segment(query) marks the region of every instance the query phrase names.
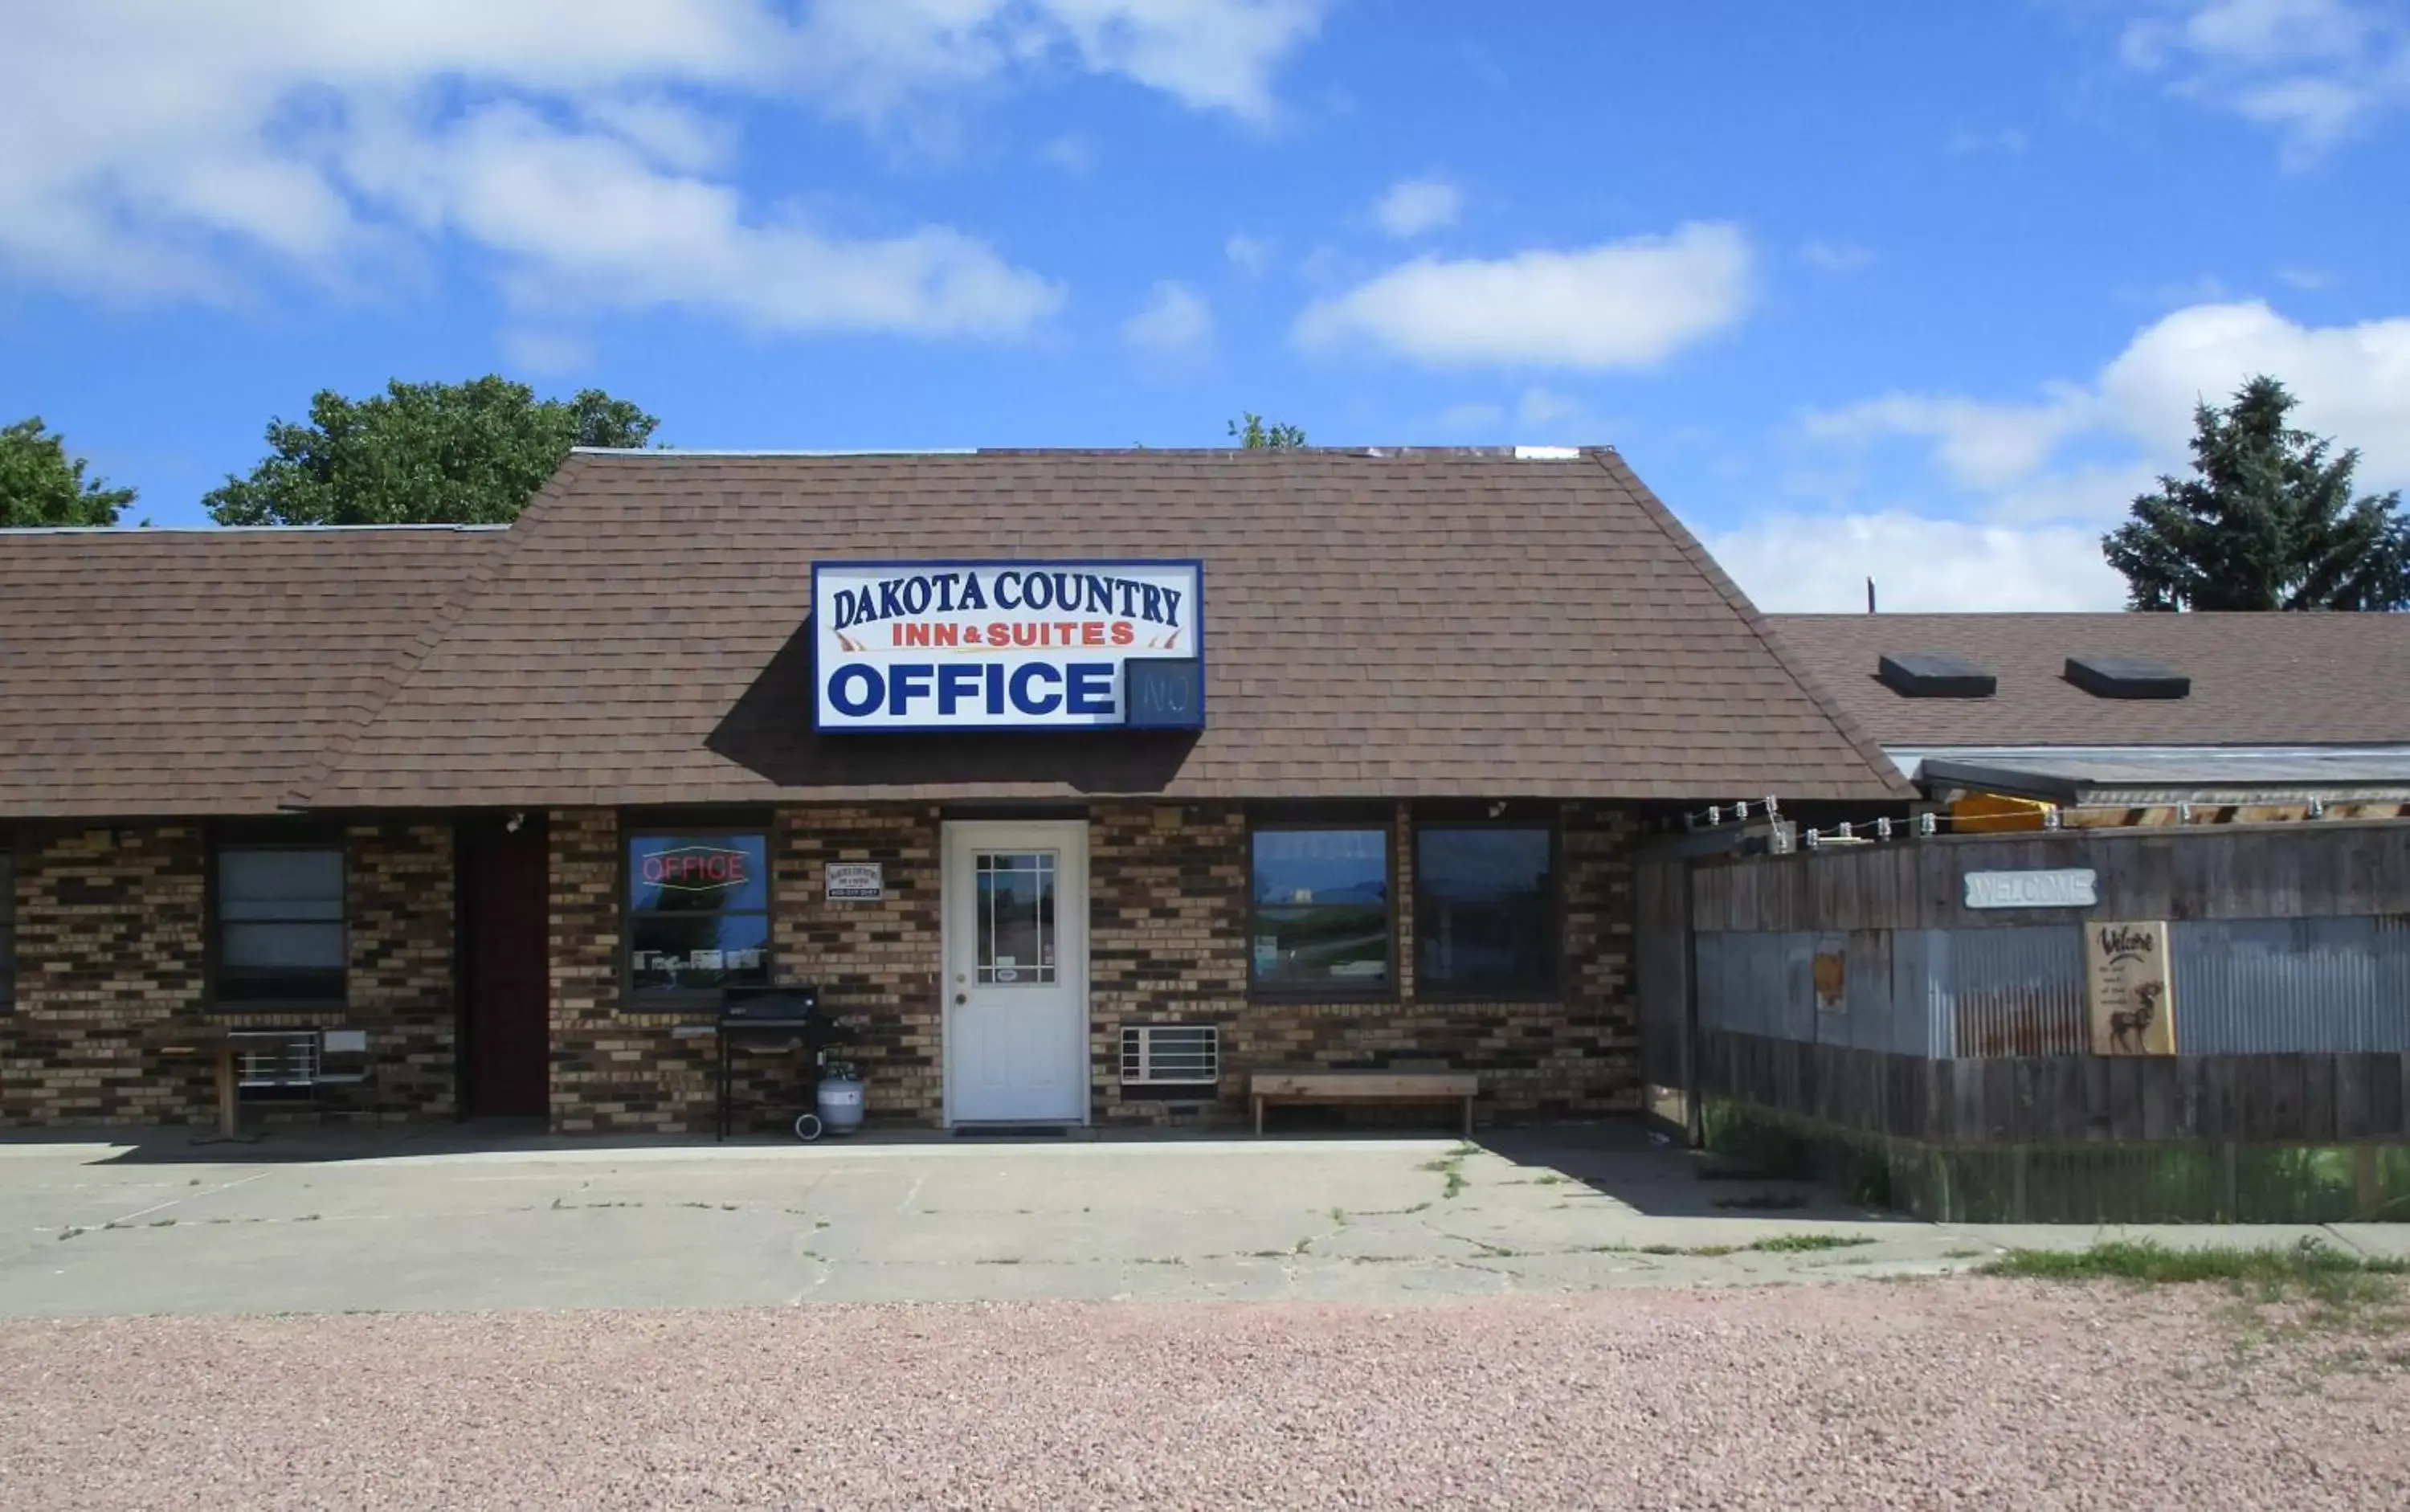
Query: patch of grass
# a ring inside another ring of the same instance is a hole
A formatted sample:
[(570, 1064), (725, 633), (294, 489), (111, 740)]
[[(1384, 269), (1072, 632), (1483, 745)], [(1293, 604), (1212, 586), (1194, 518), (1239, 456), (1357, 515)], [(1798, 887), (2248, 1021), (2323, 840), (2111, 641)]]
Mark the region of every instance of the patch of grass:
[[(2236, 1299), (2228, 1316), (2244, 1350), (2286, 1335), (2358, 1333), (2390, 1343), (2399, 1340), (2410, 1320), (2402, 1306), (2410, 1260), (2359, 1256), (2306, 1235), (2292, 1247), (2172, 1249), (2149, 1241), (2106, 1243), (2077, 1252), (2014, 1250), (1975, 1269), (1980, 1274), (2053, 1280), (2115, 1280), (2138, 1287), (2160, 1285), (2221, 1285)], [(2400, 1365), (2405, 1357), (2398, 1347), (2375, 1353), (2352, 1346), (2333, 1355), (2329, 1344), (2313, 1364), (2321, 1372)]]
[(2316, 1281), (2323, 1275), (2410, 1275), (2410, 1261), (2360, 1256), (2306, 1237), (2289, 1249), (2239, 1249), (2235, 1246), (2207, 1246), (2203, 1249), (2172, 1249), (2153, 1240), (2112, 1240), (2087, 1249), (2013, 1249), (1981, 1269), (1987, 1275), (2016, 1275), (2028, 1281), (2134, 1281), (2138, 1283), (2190, 1283), (2194, 1281)]
[(1330, 1211), (1330, 1216), (1334, 1224), (1339, 1228), (1343, 1228), (1349, 1226), (1350, 1218), (1346, 1210), (1339, 1206), (1333, 1206)]
[(983, 1265), (1005, 1266), (1023, 1264), (1022, 1257), (998, 1257), (980, 1259), (977, 1263)]
[(1772, 1236), (1744, 1244), (1706, 1244), (1686, 1246), (1660, 1243), (1634, 1246), (1617, 1244), (1596, 1246), (1596, 1253), (1633, 1253), (1657, 1257), (1723, 1258), (1741, 1253), (1793, 1253), (1823, 1251), (1873, 1244), (1874, 1241), (1866, 1237), (1820, 1234), (1793, 1234)]
[(1875, 1242), (1869, 1237), (1817, 1233), (1799, 1233), (1774, 1236), (1760, 1240), (1747, 1246), (1750, 1250), (1773, 1253), (1793, 1253), (1822, 1251), (1868, 1245)]
[(1982, 1256), (1986, 1252), (1976, 1248), (1953, 1248), (1943, 1251), (1943, 1258), (1954, 1259), (1974, 1258)]
[(1312, 1236), (1301, 1237), (1294, 1245), (1289, 1253), (1294, 1257), (1302, 1257), (1308, 1255), (1312, 1240)]
[(1759, 1192), (1714, 1199), (1711, 1205), (1723, 1210), (1770, 1211), (1797, 1209), (1808, 1205), (1808, 1199), (1800, 1194)]
[(2293, 1249), (2225, 1247), (2170, 1248), (2148, 1240), (2100, 1243), (2082, 1251), (2011, 1250), (1979, 1268), (1983, 1274), (2019, 1278), (2073, 1280), (2117, 1279), (2141, 1284), (2180, 1284), (2222, 1281), (2265, 1287), (2308, 1286), (2313, 1291), (2336, 1278), (2410, 1275), (2410, 1260), (2358, 1256), (2306, 1236)]
[(1469, 1185), (1461, 1170), (1461, 1164), (1466, 1156), (1479, 1147), (1467, 1143), (1459, 1145), (1446, 1156), (1423, 1163), (1417, 1169), (1441, 1175), (1445, 1180), (1442, 1200), (1455, 1199)]

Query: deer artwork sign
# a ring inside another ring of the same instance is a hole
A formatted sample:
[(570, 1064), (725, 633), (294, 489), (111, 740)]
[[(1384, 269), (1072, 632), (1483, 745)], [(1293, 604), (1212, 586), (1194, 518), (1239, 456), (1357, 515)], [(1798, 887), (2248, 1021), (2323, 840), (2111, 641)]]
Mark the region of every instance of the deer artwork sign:
[(2105, 1055), (2173, 1055), (2176, 1043), (2168, 923), (2161, 922), (2091, 922), (2084, 926), (2092, 1045), (2095, 1054)]

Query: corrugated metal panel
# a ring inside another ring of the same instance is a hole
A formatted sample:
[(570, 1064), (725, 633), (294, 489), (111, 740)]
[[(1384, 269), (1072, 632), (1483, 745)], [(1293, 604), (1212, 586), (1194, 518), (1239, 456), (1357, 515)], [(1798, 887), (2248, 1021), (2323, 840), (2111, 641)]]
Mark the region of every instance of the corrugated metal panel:
[(1773, 933), (1718, 931), (1697, 935), (1697, 965), (1701, 1024), (1706, 1028), (1773, 1038), (1802, 1038), (1787, 1028), (1786, 935)]
[(1892, 933), (1893, 1001), (1896, 1010), (1888, 1048), (1895, 1053), (1947, 1058), (1952, 1053), (1953, 1021), (1937, 963), (1947, 948), (1939, 930), (1902, 930)]
[(2360, 918), (2177, 922), (2170, 930), (2178, 1048), (2185, 1054), (2386, 1052), (2410, 1051), (2410, 928), (2398, 919)]
[(1950, 1048), (1957, 1057), (1980, 1058), (2083, 1054), (2090, 1048), (2082, 937), (2075, 924), (1941, 930), (1936, 961), (1952, 1007)]

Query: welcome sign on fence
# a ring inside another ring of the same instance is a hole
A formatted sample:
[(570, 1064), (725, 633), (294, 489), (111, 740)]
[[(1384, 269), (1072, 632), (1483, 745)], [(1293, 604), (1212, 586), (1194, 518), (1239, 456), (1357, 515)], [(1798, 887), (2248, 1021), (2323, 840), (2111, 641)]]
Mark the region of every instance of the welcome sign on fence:
[(814, 567), (815, 726), (823, 733), (1033, 729), (1199, 729), (1203, 727), (1202, 571), (1196, 561), (1032, 561), (824, 562)]

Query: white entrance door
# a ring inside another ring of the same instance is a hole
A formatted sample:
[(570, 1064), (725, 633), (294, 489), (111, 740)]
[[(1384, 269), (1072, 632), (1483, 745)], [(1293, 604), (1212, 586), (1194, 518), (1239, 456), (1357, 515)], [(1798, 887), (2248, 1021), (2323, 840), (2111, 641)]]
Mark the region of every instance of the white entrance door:
[(947, 1122), (1085, 1123), (1088, 1110), (1087, 825), (1081, 821), (948, 822), (943, 831)]

